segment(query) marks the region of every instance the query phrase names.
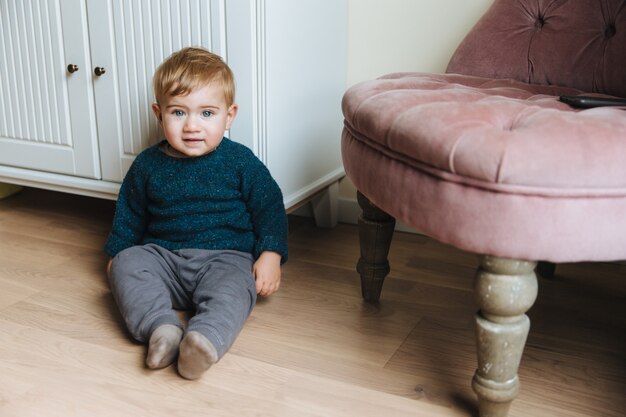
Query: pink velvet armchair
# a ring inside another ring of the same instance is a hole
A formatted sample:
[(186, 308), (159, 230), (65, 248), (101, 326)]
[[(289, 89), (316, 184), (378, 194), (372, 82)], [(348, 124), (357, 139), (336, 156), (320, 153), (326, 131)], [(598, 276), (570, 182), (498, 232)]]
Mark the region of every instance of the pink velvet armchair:
[(478, 365), (471, 385), (477, 395), (481, 416), (505, 416), (519, 389), (518, 368), (530, 325), (526, 313), (537, 297), (536, 262), (549, 269), (556, 262), (626, 260), (626, 112), (623, 107), (573, 108), (557, 99), (562, 95), (626, 96), (626, 0), (497, 0), (460, 44), (449, 63), (446, 74), (398, 73), (355, 85), (346, 92), (343, 102), (345, 127), (342, 138), (342, 153), (346, 173), (356, 186), (363, 213), (360, 220), (361, 258), (358, 265), (365, 300), (379, 300), (383, 281), (389, 270), (387, 256), (396, 218), (435, 239), (482, 256), (475, 279), (475, 292), (480, 310), (475, 317)]

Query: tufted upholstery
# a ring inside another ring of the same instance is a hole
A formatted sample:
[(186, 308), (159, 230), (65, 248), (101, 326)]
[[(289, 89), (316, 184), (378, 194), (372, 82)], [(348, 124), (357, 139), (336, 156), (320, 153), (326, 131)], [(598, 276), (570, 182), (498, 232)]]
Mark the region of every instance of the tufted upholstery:
[(530, 1), (508, 0), (496, 1), (459, 46), (448, 65), (447, 72), (491, 78), (510, 78), (532, 84), (551, 85), (565, 85), (588, 92), (595, 92), (626, 97), (625, 55), (624, 50), (626, 43), (626, 0), (536, 0)]
[(342, 105), (345, 121), (342, 137), (342, 155), (346, 173), (359, 191), (361, 255), (358, 265), (364, 298), (377, 301), (389, 266), (386, 259), (395, 217), (437, 240), (483, 256), (476, 277), (475, 292), (480, 311), (476, 316), (478, 366), (472, 385), (478, 397), (481, 416), (504, 417), (519, 388), (517, 371), (530, 324), (524, 313), (532, 306), (537, 292), (534, 261), (570, 262), (626, 259), (626, 109), (611, 107), (578, 110), (559, 102), (558, 95), (626, 95), (626, 0), (497, 0), (458, 47), (448, 66), (446, 74), (396, 73), (355, 85), (345, 93)]
[[(560, 94), (577, 95), (595, 91), (614, 92), (626, 88), (626, 76), (614, 70), (626, 67), (626, 43), (614, 44), (626, 35), (626, 0), (497, 0), (457, 49), (447, 69), (456, 73), (442, 74), (397, 73), (355, 85), (346, 92), (343, 102), (345, 121), (342, 144), (344, 167), (357, 189), (390, 214), (434, 238), (469, 251), (519, 259), (535, 259), (559, 262), (626, 259), (626, 231), (622, 213), (626, 210), (626, 112), (617, 108), (574, 109), (556, 100)], [(616, 31), (599, 29), (601, 22), (615, 25)], [(543, 27), (535, 27), (533, 16), (543, 16)], [(529, 76), (535, 83), (524, 82)]]
[(558, 94), (578, 94), (582, 91), (566, 87), (530, 85), (512, 80), (499, 80), (452, 74), (446, 75), (406, 73), (396, 74), (356, 85), (347, 91), (343, 101), (345, 120), (342, 149), (345, 170), (358, 189), (380, 208), (433, 238), (468, 251), (520, 259), (534, 259), (560, 262), (626, 259), (626, 163), (626, 113), (618, 108), (599, 108), (582, 111), (575, 110), (557, 100)]
[(554, 97), (561, 94), (581, 94), (579, 90), (563, 87), (531, 85), (509, 80), (496, 80), (458, 75), (412, 74), (399, 73), (386, 76), (371, 83), (365, 82), (351, 89), (344, 102), (344, 106), (346, 131), (382, 151), (401, 159), (406, 163), (435, 175), (469, 183), (484, 182), (483, 187), (511, 192), (523, 186), (537, 194), (562, 195), (601, 193), (611, 188), (626, 190), (626, 149), (623, 145), (626, 135), (626, 119), (621, 111), (607, 108), (581, 112), (575, 111)]

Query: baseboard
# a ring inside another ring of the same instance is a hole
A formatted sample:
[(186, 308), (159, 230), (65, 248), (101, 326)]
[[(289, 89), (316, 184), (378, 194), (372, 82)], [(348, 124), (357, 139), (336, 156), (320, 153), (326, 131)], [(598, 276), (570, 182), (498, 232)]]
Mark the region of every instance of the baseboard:
[[(338, 218), (340, 223), (357, 224), (361, 211), (361, 210), (356, 199), (351, 199), (343, 197), (339, 197), (338, 202)], [(397, 231), (421, 234), (419, 231), (397, 220), (395, 230)]]

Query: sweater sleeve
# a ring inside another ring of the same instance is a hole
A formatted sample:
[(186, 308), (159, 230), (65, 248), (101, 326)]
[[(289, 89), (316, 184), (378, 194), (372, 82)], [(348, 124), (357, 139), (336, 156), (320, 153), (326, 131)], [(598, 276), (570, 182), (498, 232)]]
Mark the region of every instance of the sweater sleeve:
[(254, 253), (255, 259), (259, 257), (262, 252), (267, 251), (278, 252), (281, 256), (281, 265), (288, 260), (288, 223), (281, 190), (263, 163), (252, 155), (252, 160), (245, 172), (243, 182), (243, 193), (252, 221), (256, 238)]
[(104, 247), (104, 251), (112, 257), (122, 250), (140, 243), (146, 230), (148, 220), (146, 192), (144, 170), (142, 166), (140, 155), (134, 161), (124, 179), (119, 193), (111, 232)]

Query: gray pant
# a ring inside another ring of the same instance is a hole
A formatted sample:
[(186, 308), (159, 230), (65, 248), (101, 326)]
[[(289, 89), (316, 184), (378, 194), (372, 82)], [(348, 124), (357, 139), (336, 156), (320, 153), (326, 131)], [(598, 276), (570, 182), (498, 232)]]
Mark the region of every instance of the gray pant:
[(137, 340), (146, 343), (156, 328), (167, 323), (183, 328), (173, 309), (192, 309), (196, 312), (189, 322), (186, 331), (197, 331), (204, 335), (215, 347), (221, 359), (237, 337), (256, 302), (256, 287), (252, 272), (253, 258), (251, 254), (230, 250), (220, 251), (189, 249), (170, 251), (153, 244), (126, 248), (114, 257), (109, 280), (113, 295), (130, 332)]

